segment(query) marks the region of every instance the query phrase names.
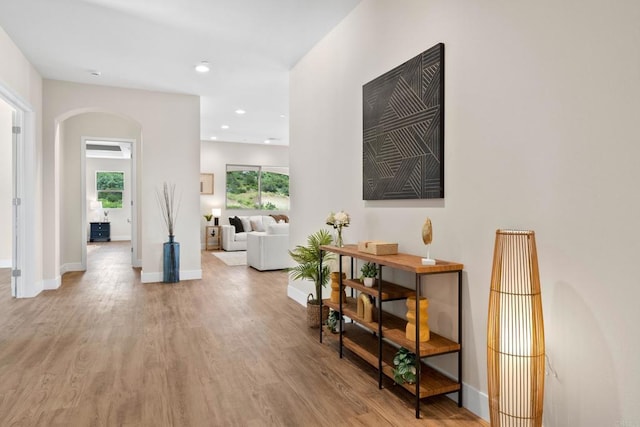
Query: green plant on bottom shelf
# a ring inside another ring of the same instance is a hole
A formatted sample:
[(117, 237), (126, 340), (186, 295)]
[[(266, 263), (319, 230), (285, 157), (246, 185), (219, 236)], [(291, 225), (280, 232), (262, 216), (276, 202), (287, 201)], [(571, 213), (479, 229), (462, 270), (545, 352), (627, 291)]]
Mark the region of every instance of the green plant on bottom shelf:
[(330, 328), (331, 332), (336, 333), (338, 332), (338, 323), (340, 320), (340, 315), (338, 311), (331, 309), (330, 310), (329, 315), (327, 321), (326, 320), (326, 325)]
[(408, 383), (413, 385), (416, 381), (416, 355), (403, 347), (398, 350), (393, 360), (394, 367), (393, 371), (394, 375), (394, 381), (398, 384)]

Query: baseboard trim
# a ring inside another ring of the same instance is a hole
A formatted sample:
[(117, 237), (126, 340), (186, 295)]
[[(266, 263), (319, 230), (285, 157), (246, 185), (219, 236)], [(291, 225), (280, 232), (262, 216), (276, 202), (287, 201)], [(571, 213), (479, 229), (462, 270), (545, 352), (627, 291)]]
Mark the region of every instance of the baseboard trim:
[(181, 281), (186, 280), (198, 280), (202, 279), (202, 270), (189, 270), (185, 271), (181, 270), (180, 273), (180, 277)]
[[(463, 382), (463, 406), (467, 409), (486, 421), (489, 421), (488, 395)], [(451, 395), (456, 397), (456, 394)]]
[(129, 241), (131, 240), (131, 236), (123, 235), (121, 236), (111, 236), (111, 241)]
[(0, 259), (0, 268), (11, 268), (12, 266), (12, 259)]
[(289, 284), (287, 288), (287, 296), (300, 304), (304, 306), (306, 306), (308, 293), (305, 292)]
[(85, 271), (81, 263), (65, 263), (67, 264), (63, 264), (60, 268), (60, 275), (62, 275), (68, 272), (77, 271)]
[(61, 276), (57, 276), (56, 278), (52, 279), (47, 279), (43, 280), (42, 285), (43, 283), (42, 289), (45, 290), (55, 290), (59, 288), (61, 284)]
[[(141, 283), (158, 283), (163, 281), (163, 272), (147, 272), (141, 271)], [(198, 280), (202, 279), (202, 270), (180, 270), (180, 281), (193, 280)]]
[(162, 282), (163, 273), (161, 272), (148, 272), (142, 271), (141, 274), (141, 282), (144, 283), (151, 283)]

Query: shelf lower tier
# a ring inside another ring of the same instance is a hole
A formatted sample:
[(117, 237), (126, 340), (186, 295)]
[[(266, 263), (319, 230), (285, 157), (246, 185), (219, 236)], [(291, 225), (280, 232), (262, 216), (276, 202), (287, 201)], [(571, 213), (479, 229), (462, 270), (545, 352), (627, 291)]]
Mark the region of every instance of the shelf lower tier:
[[(370, 332), (353, 324), (346, 324), (343, 339), (343, 346), (348, 349), (376, 368), (378, 369), (378, 338)], [(458, 382), (435, 370), (422, 362), (421, 367), (420, 398), (423, 398), (460, 391), (461, 386)], [(382, 372), (388, 377), (393, 379), (393, 359), (398, 349), (383, 341), (382, 358)], [(413, 394), (416, 395), (416, 384), (404, 384), (400, 385)]]
[[(416, 353), (416, 348), (415, 341), (407, 339), (405, 334), (406, 320), (400, 318), (387, 312), (383, 311), (382, 330), (383, 337), (393, 342), (399, 346), (407, 348), (411, 352)], [(430, 332), (430, 341), (420, 343), (420, 356), (423, 357), (431, 356), (459, 351), (461, 348), (460, 344), (446, 338), (434, 332)], [(348, 297), (346, 302), (343, 303), (343, 314), (353, 320), (374, 332), (378, 332), (378, 324), (376, 321), (370, 322), (366, 322), (361, 318), (357, 316), (357, 304), (355, 299)], [(339, 312), (339, 304), (333, 303), (328, 299), (324, 299), (323, 304)]]

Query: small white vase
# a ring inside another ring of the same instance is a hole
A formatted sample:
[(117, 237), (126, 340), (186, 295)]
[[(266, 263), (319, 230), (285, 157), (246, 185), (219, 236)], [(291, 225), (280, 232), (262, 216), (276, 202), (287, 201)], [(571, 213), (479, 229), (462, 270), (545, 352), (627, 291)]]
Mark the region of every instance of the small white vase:
[(367, 287), (372, 287), (374, 283), (374, 279), (376, 278), (370, 277), (365, 277), (364, 280), (364, 285)]

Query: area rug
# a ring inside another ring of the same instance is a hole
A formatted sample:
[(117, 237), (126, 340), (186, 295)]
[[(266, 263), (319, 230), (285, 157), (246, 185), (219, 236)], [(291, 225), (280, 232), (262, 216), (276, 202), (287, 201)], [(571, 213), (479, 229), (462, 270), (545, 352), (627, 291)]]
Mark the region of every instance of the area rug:
[(246, 251), (242, 251), (226, 252), (212, 252), (213, 255), (222, 261), (229, 266), (236, 266), (247, 265), (247, 260)]

